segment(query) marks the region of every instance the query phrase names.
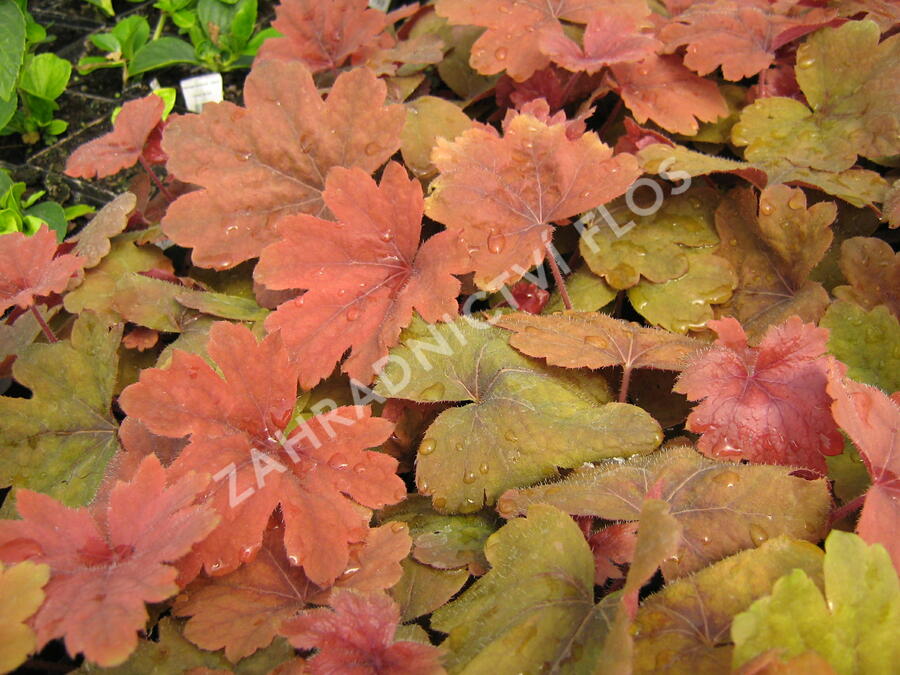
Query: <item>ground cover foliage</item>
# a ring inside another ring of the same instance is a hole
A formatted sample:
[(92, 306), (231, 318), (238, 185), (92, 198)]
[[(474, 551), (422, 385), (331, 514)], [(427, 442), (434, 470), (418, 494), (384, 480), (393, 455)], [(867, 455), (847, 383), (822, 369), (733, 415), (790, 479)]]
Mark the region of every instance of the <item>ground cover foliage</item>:
[(0, 671), (37, 668), (41, 658), (80, 672), (303, 673), (890, 673), (900, 660), (900, 507), (900, 259), (889, 244), (900, 221), (900, 37), (895, 3), (869, 1), (607, 0), (445, 0), (383, 12), (360, 0), (285, 0), (244, 84), (243, 102), (208, 103), (200, 114), (168, 115), (155, 94), (126, 103), (110, 131), (71, 154), (66, 172), (83, 180), (133, 172), (132, 186), (60, 243), (51, 230), (0, 235), (0, 345), (8, 388), (0, 400), (0, 486), (7, 488), (0, 521)]

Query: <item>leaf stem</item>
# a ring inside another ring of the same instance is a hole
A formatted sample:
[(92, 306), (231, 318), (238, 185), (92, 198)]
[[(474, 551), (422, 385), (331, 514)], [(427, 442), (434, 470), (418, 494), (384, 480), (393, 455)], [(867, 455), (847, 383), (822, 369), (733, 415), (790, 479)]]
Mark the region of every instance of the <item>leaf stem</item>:
[(44, 335), (50, 343), (54, 343), (58, 342), (58, 339), (53, 332), (38, 310), (36, 305), (32, 304), (30, 308)]
[(623, 371), (622, 378), (619, 390), (618, 401), (625, 404), (627, 401), (628, 392), (632, 370), (631, 364), (627, 363), (623, 365)]
[(559, 290), (564, 306), (566, 310), (572, 310), (572, 304), (565, 283), (558, 265), (555, 258), (553, 247), (548, 246), (548, 262), (558, 290)]
[(155, 173), (152, 168), (143, 156), (141, 154), (139, 161), (151, 180), (155, 185), (163, 196), (170, 204), (174, 201), (174, 197), (165, 186)]
[(865, 500), (865, 493), (858, 496), (849, 502), (838, 508), (833, 511), (831, 516), (830, 523), (833, 524), (838, 522), (849, 516), (859, 509), (860, 509)]

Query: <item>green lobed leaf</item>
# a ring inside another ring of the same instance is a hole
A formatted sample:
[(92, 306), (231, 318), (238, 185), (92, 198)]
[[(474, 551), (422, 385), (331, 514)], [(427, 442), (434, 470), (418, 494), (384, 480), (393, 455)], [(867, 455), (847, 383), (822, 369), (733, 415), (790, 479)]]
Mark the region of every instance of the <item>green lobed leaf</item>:
[(733, 618), (731, 633), (735, 644), (733, 664), (736, 669), (765, 651), (776, 648), (782, 661), (812, 650), (822, 657), (841, 675), (889, 675), (895, 672), (900, 659), (900, 584), (889, 555), (882, 545), (867, 545), (858, 535), (834, 530), (825, 542), (824, 573), (824, 597), (818, 585), (801, 568), (791, 571), (776, 582), (770, 595), (757, 600), (745, 611)]
[(434, 507), (441, 511), (472, 513), (493, 502), (507, 488), (528, 485), (556, 474), (558, 467), (575, 467), (586, 461), (652, 451), (662, 441), (659, 425), (642, 409), (626, 404), (610, 403), (605, 381), (596, 374), (558, 369), (522, 355), (508, 345), (508, 333), (468, 316), (451, 323), (424, 327), (415, 322), (392, 352), (375, 388), (378, 394), (421, 402), (446, 401), (469, 403), (443, 411), (427, 430), (418, 451), (416, 480), (420, 493), (433, 497)]
[(831, 500), (826, 481), (819, 479), (810, 481), (790, 475), (791, 467), (731, 463), (708, 459), (687, 445), (663, 449), (646, 456), (636, 456), (624, 461), (608, 460), (595, 466), (581, 466), (561, 481), (507, 492), (499, 499), (497, 508), (502, 515), (509, 517), (525, 512), (530, 505), (537, 503), (550, 504), (573, 515), (594, 516), (613, 521), (631, 521), (639, 519), (642, 505), (652, 485), (659, 499), (670, 504), (672, 515), (683, 528), (678, 554), (662, 564), (664, 576), (669, 580), (692, 573), (727, 556), (780, 535), (817, 541), (826, 533)]
[(25, 63), (20, 76), (19, 87), (26, 92), (38, 98), (47, 101), (55, 101), (62, 93), (68, 84), (72, 67), (69, 62), (51, 53), (43, 53), (33, 57)]
[(580, 529), (565, 513), (548, 505), (533, 505), (526, 517), (511, 521), (489, 538), (485, 551), (492, 569), (454, 601), (437, 610), (432, 616), (431, 627), (449, 634), (442, 647), (449, 651), (445, 664), (449, 673), (483, 674), (557, 672), (590, 673), (597, 660), (617, 603), (612, 598), (595, 605), (593, 586), (593, 557)]
[(829, 330), (828, 351), (848, 366), (847, 375), (851, 378), (880, 388), (888, 394), (900, 390), (900, 324), (885, 305), (879, 305), (868, 311), (851, 302), (837, 300), (830, 305), (819, 325)]
[(633, 630), (635, 641), (633, 671), (634, 675), (669, 673), (689, 673), (693, 675), (720, 675), (731, 671), (732, 651), (729, 632), (733, 617), (747, 609), (755, 600), (769, 593), (778, 579), (795, 568), (803, 570), (816, 581), (820, 581), (823, 555), (821, 550), (812, 544), (781, 537), (764, 542), (759, 548), (745, 551), (725, 559), (690, 576), (671, 583), (658, 592), (645, 599), (637, 613)]
[[(122, 335), (121, 325), (111, 328), (96, 315), (86, 313), (75, 322), (70, 339), (52, 344), (32, 344), (20, 353), (13, 367), (13, 377), (32, 392), (31, 399), (0, 397), (0, 417), (4, 421), (0, 441), (4, 449), (0, 459), (0, 484), (44, 492), (70, 506), (81, 506), (93, 498), (103, 476), (106, 465), (118, 448), (117, 432), (118, 424), (110, 409), (118, 365), (117, 349)], [(12, 513), (12, 499), (7, 499), (2, 511)]]

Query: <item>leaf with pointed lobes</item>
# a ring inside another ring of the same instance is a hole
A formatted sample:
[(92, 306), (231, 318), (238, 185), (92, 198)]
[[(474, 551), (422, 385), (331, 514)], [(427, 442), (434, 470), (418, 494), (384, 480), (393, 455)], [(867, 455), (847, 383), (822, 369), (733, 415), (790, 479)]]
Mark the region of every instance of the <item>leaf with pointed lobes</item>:
[(349, 59), (354, 66), (365, 61), (366, 57), (378, 50), (393, 47), (396, 41), (385, 29), (416, 10), (418, 4), (390, 13), (371, 8), (366, 0), (336, 0), (329, 2), (314, 0), (285, 0), (275, 7), (276, 18), (271, 24), (282, 36), (267, 39), (260, 48), (257, 59), (274, 59), (303, 62), (313, 73), (341, 67)]
[(163, 220), (163, 231), (179, 245), (193, 248), (192, 261), (199, 266), (226, 269), (259, 255), (263, 248), (280, 237), (274, 225), (281, 216), (303, 213), (321, 216), (327, 213), (322, 198), (326, 176), (333, 166), (357, 167), (371, 174), (398, 149), (406, 112), (402, 105), (385, 105), (387, 86), (366, 69), (355, 69), (338, 76), (324, 102), (307, 67), (298, 62), (262, 61), (253, 68), (244, 87), (245, 108), (228, 102), (208, 104), (200, 115), (175, 116), (168, 123), (162, 145), (169, 156), (167, 169), (180, 180), (198, 185), (203, 189), (183, 195), (170, 206)]
[(45, 224), (31, 236), (21, 232), (13, 232), (0, 236), (0, 315), (13, 305), (26, 309), (34, 304), (35, 298), (65, 291), (73, 276), (81, 271), (85, 262), (79, 255), (65, 254), (57, 256), (57, 237)]
[(125, 192), (108, 203), (74, 236), (69, 238), (68, 242), (75, 242), (73, 253), (84, 259), (84, 268), (92, 268), (99, 264), (111, 251), (111, 238), (121, 233), (128, 224), (129, 215), (134, 211), (138, 200), (135, 195), (129, 192)]
[(23, 490), (18, 493), (18, 510), (22, 520), (0, 520), (0, 556), (7, 561), (31, 560), (50, 566), (50, 580), (45, 588), (46, 599), (33, 619), (39, 649), (54, 638), (63, 638), (72, 657), (82, 651), (87, 659), (102, 666), (115, 666), (125, 661), (138, 644), (138, 631), (143, 629), (148, 618), (145, 603), (159, 603), (178, 592), (175, 567), (170, 564), (185, 555), (215, 527), (219, 519), (209, 507), (193, 503), (209, 481), (208, 474), (189, 473), (176, 478), (161, 466), (154, 454), (144, 459), (130, 483), (119, 483), (110, 491), (108, 503), (73, 510), (44, 494)]
[(330, 607), (308, 610), (282, 624), (281, 631), (295, 647), (302, 649), (316, 649), (317, 653), (307, 661), (311, 675), (330, 675), (340, 673), (356, 675), (447, 675), (441, 664), (441, 650), (431, 645), (397, 639), (396, 634), (400, 621), (400, 610), (391, 598), (381, 593), (363, 593), (347, 590), (337, 590), (331, 595)]
[(666, 51), (671, 52), (687, 44), (684, 64), (701, 75), (707, 75), (720, 66), (725, 79), (735, 81), (755, 75), (772, 64), (775, 59), (775, 51), (786, 43), (827, 24), (835, 15), (834, 9), (807, 9), (795, 0), (774, 4), (764, 0), (743, 0), (737, 3), (730, 0), (699, 0), (674, 16), (660, 32), (660, 39), (665, 42)]
[(385, 169), (379, 186), (364, 170), (335, 168), (328, 175), (323, 196), (337, 223), (306, 215), (286, 216), (278, 223), (279, 240), (264, 248), (253, 277), (271, 289), (307, 289), (303, 295), (280, 305), (265, 323), (269, 332), (279, 331), (298, 369), (301, 386), (308, 390), (330, 374), (349, 348), (350, 354), (341, 369), (365, 385), (373, 381), (377, 363), (382, 361), (416, 311), (430, 323), (455, 317), (459, 311), (456, 299), (462, 285), (454, 275), (469, 270), (468, 255), (452, 233), (437, 233), (420, 246), (423, 200), (420, 182), (409, 178), (403, 166), (393, 161)]
[(900, 318), (900, 252), (894, 252), (890, 244), (881, 239), (870, 237), (853, 237), (841, 243), (840, 268), (849, 284), (835, 288), (834, 293), (836, 297), (855, 303), (865, 309), (870, 310), (880, 305), (886, 306), (895, 317)]
[(653, 451), (661, 442), (661, 429), (645, 410), (627, 404), (611, 402), (607, 383), (599, 374), (558, 369), (521, 355), (508, 345), (508, 334), (476, 318), (467, 316), (451, 323), (425, 327), (419, 322), (413, 324), (392, 353), (374, 391), (381, 395), (418, 401), (451, 401), (464, 404), (444, 410), (428, 428), (418, 449), (416, 483), (421, 494), (431, 497), (434, 508), (441, 512), (473, 513), (490, 504), (506, 489), (530, 484), (557, 475), (559, 467), (574, 468), (587, 461)]
[(693, 136), (699, 129), (699, 122), (713, 122), (728, 115), (728, 105), (714, 82), (701, 77), (684, 66), (678, 56), (653, 54), (636, 63), (623, 63), (612, 65), (610, 69), (616, 82), (623, 101), (639, 123), (644, 124), (649, 118), (668, 131)]
[(467, 246), (475, 272), (475, 282), (483, 289), (493, 291), (522, 278), (527, 270), (545, 260), (554, 224), (563, 224), (570, 218), (623, 194), (640, 173), (636, 159), (630, 154), (616, 154), (592, 132), (569, 136), (562, 112), (550, 118), (547, 102), (539, 100), (529, 104), (527, 113), (510, 111), (504, 121), (502, 135), (491, 127), (480, 125), (461, 133), (453, 142), (439, 138), (431, 158), (440, 173), (434, 180), (426, 204), (427, 215), (443, 224)]
[(217, 370), (200, 356), (176, 350), (167, 369), (143, 369), (140, 380), (123, 391), (118, 402), (126, 413), (142, 422), (151, 433), (172, 438), (191, 438), (171, 467), (176, 476), (195, 469), (210, 472), (215, 479), (205, 498), (221, 516), (222, 524), (192, 552), (194, 569), (202, 563), (208, 573), (224, 574), (238, 568), (246, 551), (258, 548), (272, 513), (280, 506), (285, 525), (284, 542), (291, 564), (302, 566), (309, 579), (322, 586), (330, 583), (346, 570), (351, 546), (367, 539), (370, 509), (397, 502), (407, 496), (403, 482), (396, 474), (396, 459), (367, 449), (382, 444), (391, 435), (392, 423), (372, 416), (369, 408), (345, 406), (317, 416), (289, 429), (297, 392), (296, 373), (277, 333), (259, 343), (247, 327), (218, 321), (211, 329), (206, 351)]
[(807, 199), (803, 189), (774, 184), (761, 191), (757, 208), (756, 196), (750, 188), (737, 188), (728, 193), (716, 211), (716, 225), (721, 241), (715, 253), (729, 261), (737, 272), (738, 285), (731, 300), (719, 309), (719, 316), (733, 316), (743, 324), (752, 342), (757, 343), (766, 329), (796, 314), (806, 322), (818, 322), (829, 303), (828, 295), (822, 285), (809, 279), (810, 272), (822, 258), (833, 241), (831, 226), (838, 210), (833, 202), (819, 202), (807, 208)]
[(122, 333), (122, 325), (111, 327), (93, 313), (85, 313), (74, 322), (70, 338), (53, 344), (37, 343), (27, 346), (18, 356), (11, 371), (16, 382), (32, 391), (30, 398), (0, 396), (0, 448), (0, 486), (14, 486), (13, 492), (6, 497), (2, 513), (11, 514), (17, 489), (22, 488), (43, 492), (69, 506), (82, 506), (93, 500), (111, 458), (118, 454), (117, 421), (112, 408), (118, 370), (118, 349)]
[(823, 567), (825, 592), (801, 569), (796, 569), (782, 577), (774, 584), (771, 595), (760, 598), (732, 621), (731, 634), (735, 644), (733, 662), (735, 668), (771, 649), (776, 649), (780, 660), (788, 660), (810, 652), (818, 653), (838, 673), (844, 675), (889, 674), (895, 671), (900, 658), (900, 642), (896, 639), (900, 628), (900, 581), (887, 553), (881, 545), (868, 546), (859, 536), (834, 529), (826, 540)]
[(876, 388), (855, 382), (844, 377), (846, 367), (835, 361), (829, 369), (828, 393), (833, 397), (832, 411), (836, 420), (858, 448), (872, 479), (857, 525), (857, 532), (869, 543), (881, 543), (888, 551), (896, 568), (900, 573), (900, 539), (896, 536), (900, 524), (900, 396), (890, 397)]
[(648, 19), (650, 11), (645, 2), (619, 2), (592, 14), (587, 22), (583, 37), (582, 49), (563, 32), (548, 35), (541, 43), (541, 48), (558, 64), (571, 71), (582, 71), (592, 74), (609, 65), (637, 62), (654, 55), (662, 47), (662, 43), (654, 36), (651, 23)]
[[(173, 611), (176, 616), (190, 616), (184, 631), (185, 637), (204, 649), (214, 651), (224, 648), (226, 657), (234, 663), (271, 644), (279, 632), (282, 622), (293, 617), (311, 603), (327, 602), (331, 590), (314, 585), (300, 568), (290, 564), (283, 544), (284, 528), (272, 527), (265, 533), (262, 547), (249, 552), (242, 567), (227, 575), (196, 579), (177, 599)], [(363, 591), (384, 590), (398, 581), (403, 573), (399, 562), (408, 555), (411, 543), (406, 527), (399, 522), (371, 530), (365, 545), (355, 545), (351, 555), (350, 567), (337, 579), (333, 588), (352, 588)]]
[(442, 646), (449, 650), (447, 665), (450, 672), (495, 673), (537, 672), (534, 664), (546, 664), (546, 672), (592, 673), (617, 604), (606, 597), (597, 605), (594, 601), (594, 565), (590, 550), (578, 526), (563, 512), (549, 505), (535, 504), (529, 508), (526, 518), (513, 519), (489, 538), (485, 550), (491, 569), (460, 596), (433, 613), (431, 627), (449, 634)]
[(669, 580), (690, 574), (725, 557), (782, 534), (816, 542), (826, 533), (831, 507), (830, 493), (824, 479), (809, 480), (791, 475), (792, 468), (735, 464), (707, 459), (688, 446), (665, 448), (649, 455), (632, 457), (622, 462), (611, 460), (577, 469), (561, 481), (506, 492), (498, 501), (498, 511), (507, 518), (524, 513), (532, 503), (548, 503), (573, 515), (598, 517), (608, 520), (633, 522), (640, 518), (641, 503), (652, 497), (669, 503), (672, 516), (681, 529), (678, 551), (662, 563), (663, 575)]
[(736, 319), (729, 317), (706, 324), (719, 334), (714, 347), (698, 356), (681, 374), (673, 390), (700, 402), (687, 419), (687, 429), (701, 435), (697, 448), (709, 457), (803, 467), (824, 475), (827, 471), (825, 456), (839, 454), (843, 448), (843, 439), (830, 414), (830, 398), (826, 392), (828, 360), (825, 356), (827, 331), (794, 317), (766, 332), (757, 348), (748, 346), (746, 333)]
[(113, 131), (80, 146), (69, 156), (64, 173), (75, 178), (106, 178), (134, 165), (139, 161), (153, 132), (161, 126), (165, 103), (161, 97), (152, 93), (144, 97), (125, 103), (115, 121)]
[(515, 333), (510, 338), (510, 344), (526, 355), (546, 359), (549, 365), (571, 368), (601, 368), (609, 366), (623, 366), (629, 369), (650, 368), (679, 371), (687, 366), (689, 357), (705, 346), (701, 341), (654, 328), (645, 327), (597, 312), (564, 312), (552, 315), (536, 316), (522, 313), (506, 314), (499, 318), (497, 325)]
[[(452, 25), (469, 25), (482, 26), (487, 28), (473, 45), (470, 61), (471, 67), (483, 74), (495, 74), (504, 70), (516, 81), (525, 81), (535, 72), (550, 65), (552, 53), (556, 50), (553, 44), (564, 32), (562, 22), (586, 24), (596, 11), (608, 10), (617, 5), (646, 4), (632, 0), (616, 2), (609, 0), (561, 0), (551, 3), (533, 3), (516, 0), (497, 0), (488, 3), (481, 0), (438, 0), (434, 6), (437, 14), (448, 19)], [(544, 50), (544, 44), (549, 40), (550, 50)]]

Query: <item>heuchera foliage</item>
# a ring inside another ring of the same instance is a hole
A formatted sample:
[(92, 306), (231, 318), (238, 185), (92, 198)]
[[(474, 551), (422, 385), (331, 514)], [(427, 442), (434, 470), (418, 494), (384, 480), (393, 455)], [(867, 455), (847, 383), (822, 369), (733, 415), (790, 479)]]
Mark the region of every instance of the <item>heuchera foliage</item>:
[(132, 187), (60, 243), (48, 229), (0, 236), (0, 412), (0, 672), (84, 658), (83, 672), (410, 675), (450, 673), (894, 672), (899, 655), (900, 407), (900, 255), (891, 247), (898, 221), (900, 10), (885, 0), (437, 0), (384, 12), (363, 0), (283, 0), (239, 98), (162, 120), (162, 101), (153, 95), (126, 103), (112, 129), (73, 152), (66, 171), (79, 179), (112, 176), (141, 164)]

